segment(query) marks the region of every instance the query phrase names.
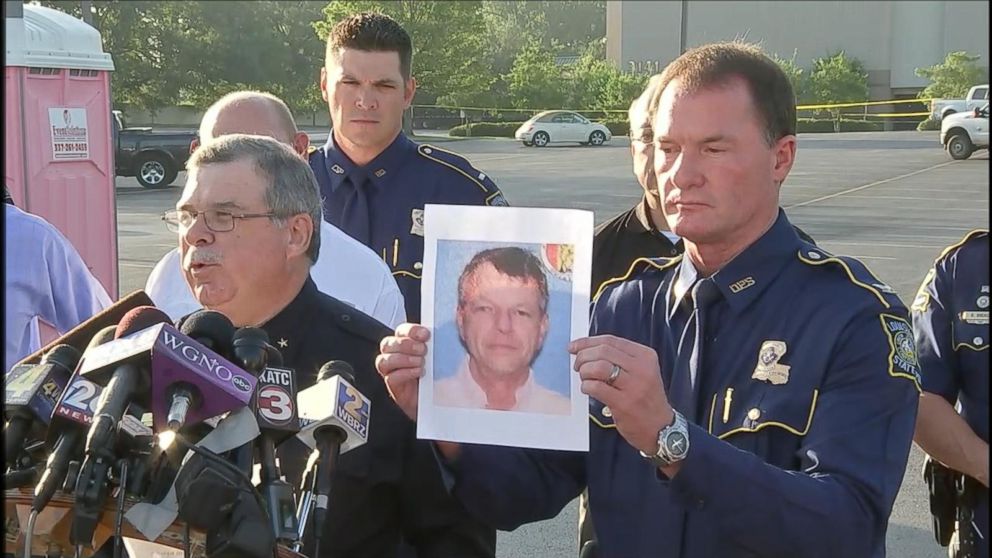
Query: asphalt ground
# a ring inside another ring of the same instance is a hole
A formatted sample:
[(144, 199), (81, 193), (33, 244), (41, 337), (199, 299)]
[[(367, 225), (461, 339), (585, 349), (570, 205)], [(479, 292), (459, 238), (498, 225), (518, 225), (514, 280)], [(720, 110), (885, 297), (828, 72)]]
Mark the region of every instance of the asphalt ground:
[[(906, 303), (910, 303), (922, 278), (940, 251), (973, 229), (989, 227), (989, 162), (987, 152), (978, 152), (967, 161), (952, 161), (938, 146), (936, 133), (882, 132), (876, 133), (808, 134), (800, 137), (796, 164), (782, 190), (782, 202), (791, 220), (815, 238), (820, 246), (833, 253), (860, 257), (881, 280), (892, 286)], [(459, 152), (495, 180), (513, 206), (582, 208), (594, 211), (597, 224), (634, 205), (641, 193), (631, 172), (627, 138), (617, 138), (601, 148), (572, 146), (529, 148), (507, 139), (437, 140), (443, 148)], [(155, 191), (141, 189), (133, 178), (117, 178), (121, 293), (141, 288), (154, 263), (176, 243), (157, 216), (175, 204), (185, 177), (182, 172), (173, 187)], [(947, 554), (937, 546), (931, 533), (926, 490), (921, 477), (922, 453), (914, 446), (888, 528), (888, 556), (903, 558), (938, 558)], [(553, 519), (500, 534), (498, 548), (500, 558), (536, 557), (569, 558), (577, 556), (575, 501)], [(314, 144), (323, 144), (327, 134), (313, 137)], [(417, 138), (430, 144), (435, 138)]]

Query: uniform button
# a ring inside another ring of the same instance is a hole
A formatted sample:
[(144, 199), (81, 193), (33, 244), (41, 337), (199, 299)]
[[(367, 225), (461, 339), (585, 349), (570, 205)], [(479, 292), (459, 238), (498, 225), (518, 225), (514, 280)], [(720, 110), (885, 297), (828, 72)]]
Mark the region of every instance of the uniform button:
[(979, 345), (983, 343), (983, 338), (981, 337), (976, 337), (972, 340), (975, 345)]
[(432, 153), (432, 149), (428, 147), (424, 147), (423, 152), (426, 154), (430, 154)]
[(748, 415), (747, 415), (750, 420), (755, 421), (759, 419), (761, 415), (761, 411), (757, 408), (752, 408), (748, 413)]
[(704, 508), (705, 504), (705, 500), (701, 499), (697, 501), (696, 504), (697, 509), (701, 510)]
[(602, 414), (603, 416), (608, 418), (612, 417), (612, 411), (608, 406), (604, 406), (602, 410)]
[(347, 314), (343, 314), (341, 317), (342, 321), (345, 322), (350, 322), (351, 318), (351, 316)]
[(808, 254), (808, 257), (815, 260), (820, 259), (821, 255), (819, 253), (810, 251)]
[(414, 269), (419, 270), (423, 268), (423, 266), (422, 262), (415, 262), (413, 266)]

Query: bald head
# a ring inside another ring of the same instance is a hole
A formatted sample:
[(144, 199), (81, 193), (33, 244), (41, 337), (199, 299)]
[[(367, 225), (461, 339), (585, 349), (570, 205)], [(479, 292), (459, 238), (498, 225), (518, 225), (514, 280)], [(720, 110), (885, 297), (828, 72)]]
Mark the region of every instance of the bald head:
[(209, 107), (202, 118), (199, 130), (200, 141), (204, 143), (221, 136), (238, 133), (267, 136), (291, 146), (300, 154), (304, 154), (309, 144), (306, 134), (298, 130), (291, 112), (285, 103), (277, 97), (268, 93), (252, 91), (241, 91), (227, 94)]

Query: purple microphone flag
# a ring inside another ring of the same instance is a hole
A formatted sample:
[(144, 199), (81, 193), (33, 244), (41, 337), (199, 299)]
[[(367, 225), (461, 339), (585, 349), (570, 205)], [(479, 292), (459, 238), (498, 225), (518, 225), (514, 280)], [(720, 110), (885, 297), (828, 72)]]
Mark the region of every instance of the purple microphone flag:
[(177, 383), (191, 384), (202, 395), (198, 405), (190, 410), (186, 418), (186, 424), (194, 424), (215, 416), (249, 405), (257, 382), (256, 378), (195, 340), (181, 333), (173, 326), (162, 323), (94, 348), (87, 352), (81, 364), (80, 373), (95, 378), (96, 383), (106, 383), (115, 367), (132, 359), (150, 358), (151, 380), (151, 396), (138, 399), (151, 407), (155, 431), (164, 431), (170, 403), (168, 388)]

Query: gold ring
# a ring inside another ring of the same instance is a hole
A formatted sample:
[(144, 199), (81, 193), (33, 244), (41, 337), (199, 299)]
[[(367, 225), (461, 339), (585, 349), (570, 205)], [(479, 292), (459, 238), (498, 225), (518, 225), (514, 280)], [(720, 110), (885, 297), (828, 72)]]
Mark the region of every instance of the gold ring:
[(620, 366), (613, 363), (611, 371), (609, 375), (605, 381), (606, 384), (612, 387), (615, 382), (619, 376), (622, 370)]

